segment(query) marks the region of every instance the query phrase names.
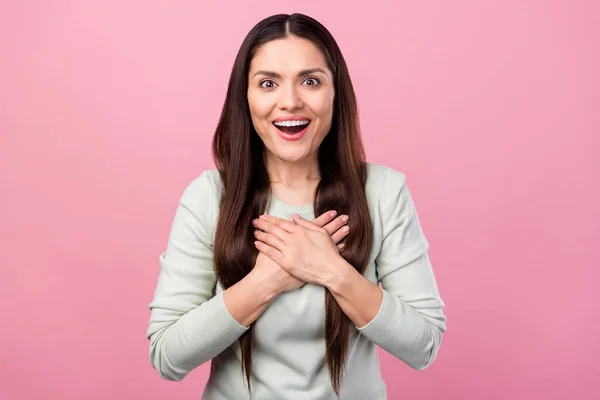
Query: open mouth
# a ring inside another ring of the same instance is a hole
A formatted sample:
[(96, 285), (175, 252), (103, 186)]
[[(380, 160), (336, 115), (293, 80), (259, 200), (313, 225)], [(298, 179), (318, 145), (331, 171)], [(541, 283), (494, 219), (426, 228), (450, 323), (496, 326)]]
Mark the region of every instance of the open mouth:
[(294, 121), (274, 122), (275, 127), (285, 134), (292, 135), (297, 134), (301, 132), (309, 126), (311, 120), (307, 120), (303, 121)]

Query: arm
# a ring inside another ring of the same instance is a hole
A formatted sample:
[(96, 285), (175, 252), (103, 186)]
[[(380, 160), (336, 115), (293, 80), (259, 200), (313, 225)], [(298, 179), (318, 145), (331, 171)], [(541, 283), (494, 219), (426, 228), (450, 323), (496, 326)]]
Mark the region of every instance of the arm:
[(370, 340), (407, 364), (412, 368), (418, 370), (426, 368), (435, 358), (442, 340), (442, 334), (446, 329), (446, 318), (443, 313), (444, 304), (439, 295), (435, 278), (427, 252), (428, 244), (422, 232), (410, 193), (405, 184), (404, 175), (392, 169), (388, 169), (380, 198), (380, 214), (383, 226), (383, 240), (381, 249), (375, 261), (377, 269), (378, 278), (381, 282), (383, 290), (373, 284), (343, 260), (339, 261), (336, 269), (339, 273), (336, 278), (329, 283), (328, 287), (346, 314), (354, 323), (359, 331)]
[(250, 274), (238, 283), (213, 297), (212, 293), (217, 281), (213, 266), (211, 221), (216, 205), (213, 185), (205, 172), (186, 188), (179, 203), (172, 226), (166, 251), (159, 256), (160, 270), (153, 300), (149, 305), (151, 314), (146, 336), (150, 341), (150, 359), (152, 365), (165, 380), (181, 380), (193, 369), (216, 356), (237, 340), (269, 305), (275, 294), (268, 282), (256, 274)]

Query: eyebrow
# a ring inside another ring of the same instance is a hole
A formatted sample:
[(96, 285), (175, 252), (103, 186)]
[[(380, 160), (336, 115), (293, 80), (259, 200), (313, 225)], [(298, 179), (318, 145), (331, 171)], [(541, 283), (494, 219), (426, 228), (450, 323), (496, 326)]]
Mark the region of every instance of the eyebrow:
[[(269, 77), (280, 79), (282, 77), (279, 73), (271, 71), (259, 70), (252, 76), (254, 77), (258, 75), (263, 75)], [(326, 74), (325, 70), (324, 70), (320, 68), (310, 68), (312, 69), (307, 69), (303, 70), (298, 73), (298, 77), (300, 77), (312, 74), (316, 72), (320, 72), (321, 73)]]

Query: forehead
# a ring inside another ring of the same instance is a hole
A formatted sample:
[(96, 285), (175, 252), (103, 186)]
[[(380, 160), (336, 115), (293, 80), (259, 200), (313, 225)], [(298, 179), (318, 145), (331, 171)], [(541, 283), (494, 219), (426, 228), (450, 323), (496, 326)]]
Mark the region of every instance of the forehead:
[(292, 37), (271, 41), (266, 43), (259, 48), (251, 62), (250, 67), (250, 73), (257, 70), (269, 70), (284, 73), (290, 73), (309, 68), (319, 68), (328, 69), (323, 55), (319, 49), (310, 41), (302, 38)]

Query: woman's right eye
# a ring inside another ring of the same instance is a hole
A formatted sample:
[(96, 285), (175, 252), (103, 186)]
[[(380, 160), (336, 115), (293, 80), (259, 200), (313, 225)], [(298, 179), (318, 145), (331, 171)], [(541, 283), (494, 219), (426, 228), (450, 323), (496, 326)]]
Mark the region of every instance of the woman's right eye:
[[(272, 88), (276, 85), (275, 84), (273, 81), (269, 80), (265, 80), (260, 83), (260, 87), (265, 88)], [(268, 84), (270, 85), (265, 85)]]

